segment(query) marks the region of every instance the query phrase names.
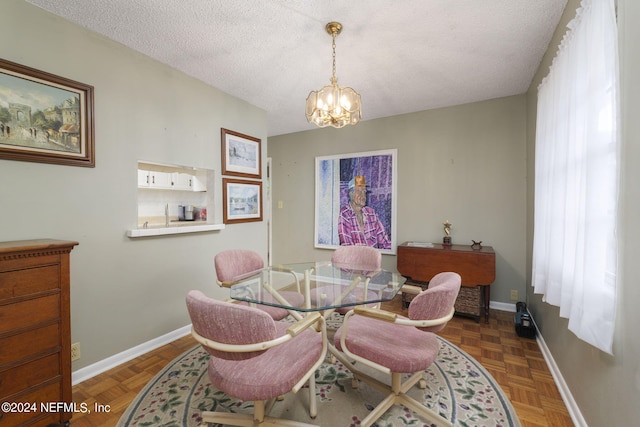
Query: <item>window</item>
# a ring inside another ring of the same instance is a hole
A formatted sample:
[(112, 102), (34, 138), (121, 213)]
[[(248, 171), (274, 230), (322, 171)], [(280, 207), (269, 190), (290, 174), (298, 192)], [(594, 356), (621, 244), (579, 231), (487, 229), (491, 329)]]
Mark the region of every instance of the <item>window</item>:
[(547, 76), (540, 85), (538, 95), (535, 159), (535, 197), (532, 284), (536, 293), (543, 293), (543, 301), (560, 307), (560, 316), (569, 318), (569, 329), (581, 339), (611, 354), (615, 324), (617, 251), (616, 222), (617, 218), (619, 162), (618, 119), (618, 86), (617, 33), (613, 0), (583, 0), (575, 18), (571, 22)]

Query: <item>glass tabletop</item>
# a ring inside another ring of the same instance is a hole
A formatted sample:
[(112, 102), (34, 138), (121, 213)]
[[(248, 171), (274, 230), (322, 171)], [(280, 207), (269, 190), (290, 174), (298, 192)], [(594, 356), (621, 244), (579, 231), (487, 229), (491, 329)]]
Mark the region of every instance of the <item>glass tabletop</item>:
[(329, 262), (310, 262), (304, 263), (272, 266), (248, 274), (236, 279), (230, 288), (230, 295), (232, 299), (304, 312), (329, 310), (344, 307), (377, 303), (393, 299), (407, 279), (400, 274), (380, 269), (375, 270), (367, 269), (357, 265), (343, 264), (333, 264)]

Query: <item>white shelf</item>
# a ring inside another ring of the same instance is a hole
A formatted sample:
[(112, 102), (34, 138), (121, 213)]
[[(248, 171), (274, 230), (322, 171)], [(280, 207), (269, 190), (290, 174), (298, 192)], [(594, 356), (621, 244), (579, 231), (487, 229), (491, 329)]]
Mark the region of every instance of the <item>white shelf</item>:
[(204, 225), (181, 226), (171, 227), (141, 228), (127, 230), (127, 236), (131, 238), (155, 236), (178, 234), (182, 234), (204, 232), (221, 230), (225, 228), (225, 224), (208, 224)]

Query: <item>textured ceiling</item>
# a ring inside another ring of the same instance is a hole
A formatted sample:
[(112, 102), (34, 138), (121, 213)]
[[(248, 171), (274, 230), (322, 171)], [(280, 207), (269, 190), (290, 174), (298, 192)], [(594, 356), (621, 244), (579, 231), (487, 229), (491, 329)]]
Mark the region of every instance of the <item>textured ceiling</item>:
[(324, 30), (325, 23), (336, 20), (342, 23), (345, 29), (337, 39), (337, 75), (340, 85), (352, 87), (361, 93), (365, 120), (519, 94), (527, 90), (563, 11), (566, 0), (194, 0), (26, 0), (31, 3), (125, 45), (267, 111), (269, 136), (314, 129), (304, 118), (304, 103), (309, 92), (328, 84), (331, 73), (331, 38)]

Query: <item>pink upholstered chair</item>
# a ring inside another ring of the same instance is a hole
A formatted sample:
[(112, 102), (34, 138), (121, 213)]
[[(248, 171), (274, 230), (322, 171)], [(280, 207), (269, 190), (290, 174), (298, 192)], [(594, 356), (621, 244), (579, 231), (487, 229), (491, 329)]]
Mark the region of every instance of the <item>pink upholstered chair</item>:
[(317, 414), (315, 380), (315, 372), (325, 359), (327, 347), (325, 322), (321, 315), (315, 312), (295, 323), (276, 322), (266, 313), (255, 308), (209, 298), (199, 291), (190, 291), (185, 299), (192, 324), (192, 334), (210, 355), (208, 374), (213, 386), (237, 399), (254, 402), (254, 414), (215, 412), (203, 412), (202, 417), (204, 422), (238, 426), (305, 426), (310, 425), (267, 416), (277, 398), (291, 391), (296, 392), (308, 381), (309, 385), (309, 412), (313, 419)]
[[(220, 252), (214, 257), (214, 261), (218, 284), (223, 287), (230, 287), (241, 277), (264, 268), (264, 262), (261, 256), (254, 251), (242, 249), (233, 249)], [(288, 291), (279, 292), (281, 296), (294, 306), (301, 306), (304, 302), (304, 297), (299, 291), (299, 284), (297, 276), (292, 275), (298, 287), (298, 292)], [(287, 310), (282, 308), (264, 305), (258, 305), (257, 308), (266, 312), (275, 320), (282, 320), (290, 314)], [(239, 304), (248, 305), (245, 301)]]
[(349, 245), (345, 246), (339, 246), (332, 255), (331, 263), (340, 264), (348, 264), (361, 266), (364, 269), (376, 270), (381, 268), (381, 253), (377, 249), (368, 246), (354, 245)]
[[(337, 248), (332, 255), (331, 262), (337, 265), (356, 266), (360, 269), (374, 271), (381, 269), (381, 253), (373, 247), (356, 245), (345, 245)], [(321, 295), (331, 302), (340, 296), (335, 290), (337, 288), (325, 286), (321, 286), (313, 290), (311, 296), (312, 303), (316, 303), (319, 299)], [(344, 307), (334, 310), (341, 314), (345, 314), (353, 307)], [(372, 300), (376, 298), (376, 293), (370, 291)]]
[[(436, 360), (439, 350), (439, 345), (434, 332), (441, 330), (455, 313), (454, 304), (461, 286), (461, 278), (456, 272), (437, 273), (429, 283), (429, 288), (421, 292), (416, 292), (417, 287), (407, 286), (406, 290), (418, 293), (409, 305), (407, 318), (386, 311), (357, 307), (346, 315), (343, 323), (334, 336), (334, 345), (350, 359), (391, 375), (391, 386), (364, 376), (357, 378), (389, 394), (361, 423), (361, 426), (370, 426), (392, 406), (401, 404), (438, 425), (453, 426), (450, 422), (431, 411), (405, 393), (419, 381), (423, 380), (424, 371)], [(413, 373), (411, 377), (402, 384), (402, 373)]]

